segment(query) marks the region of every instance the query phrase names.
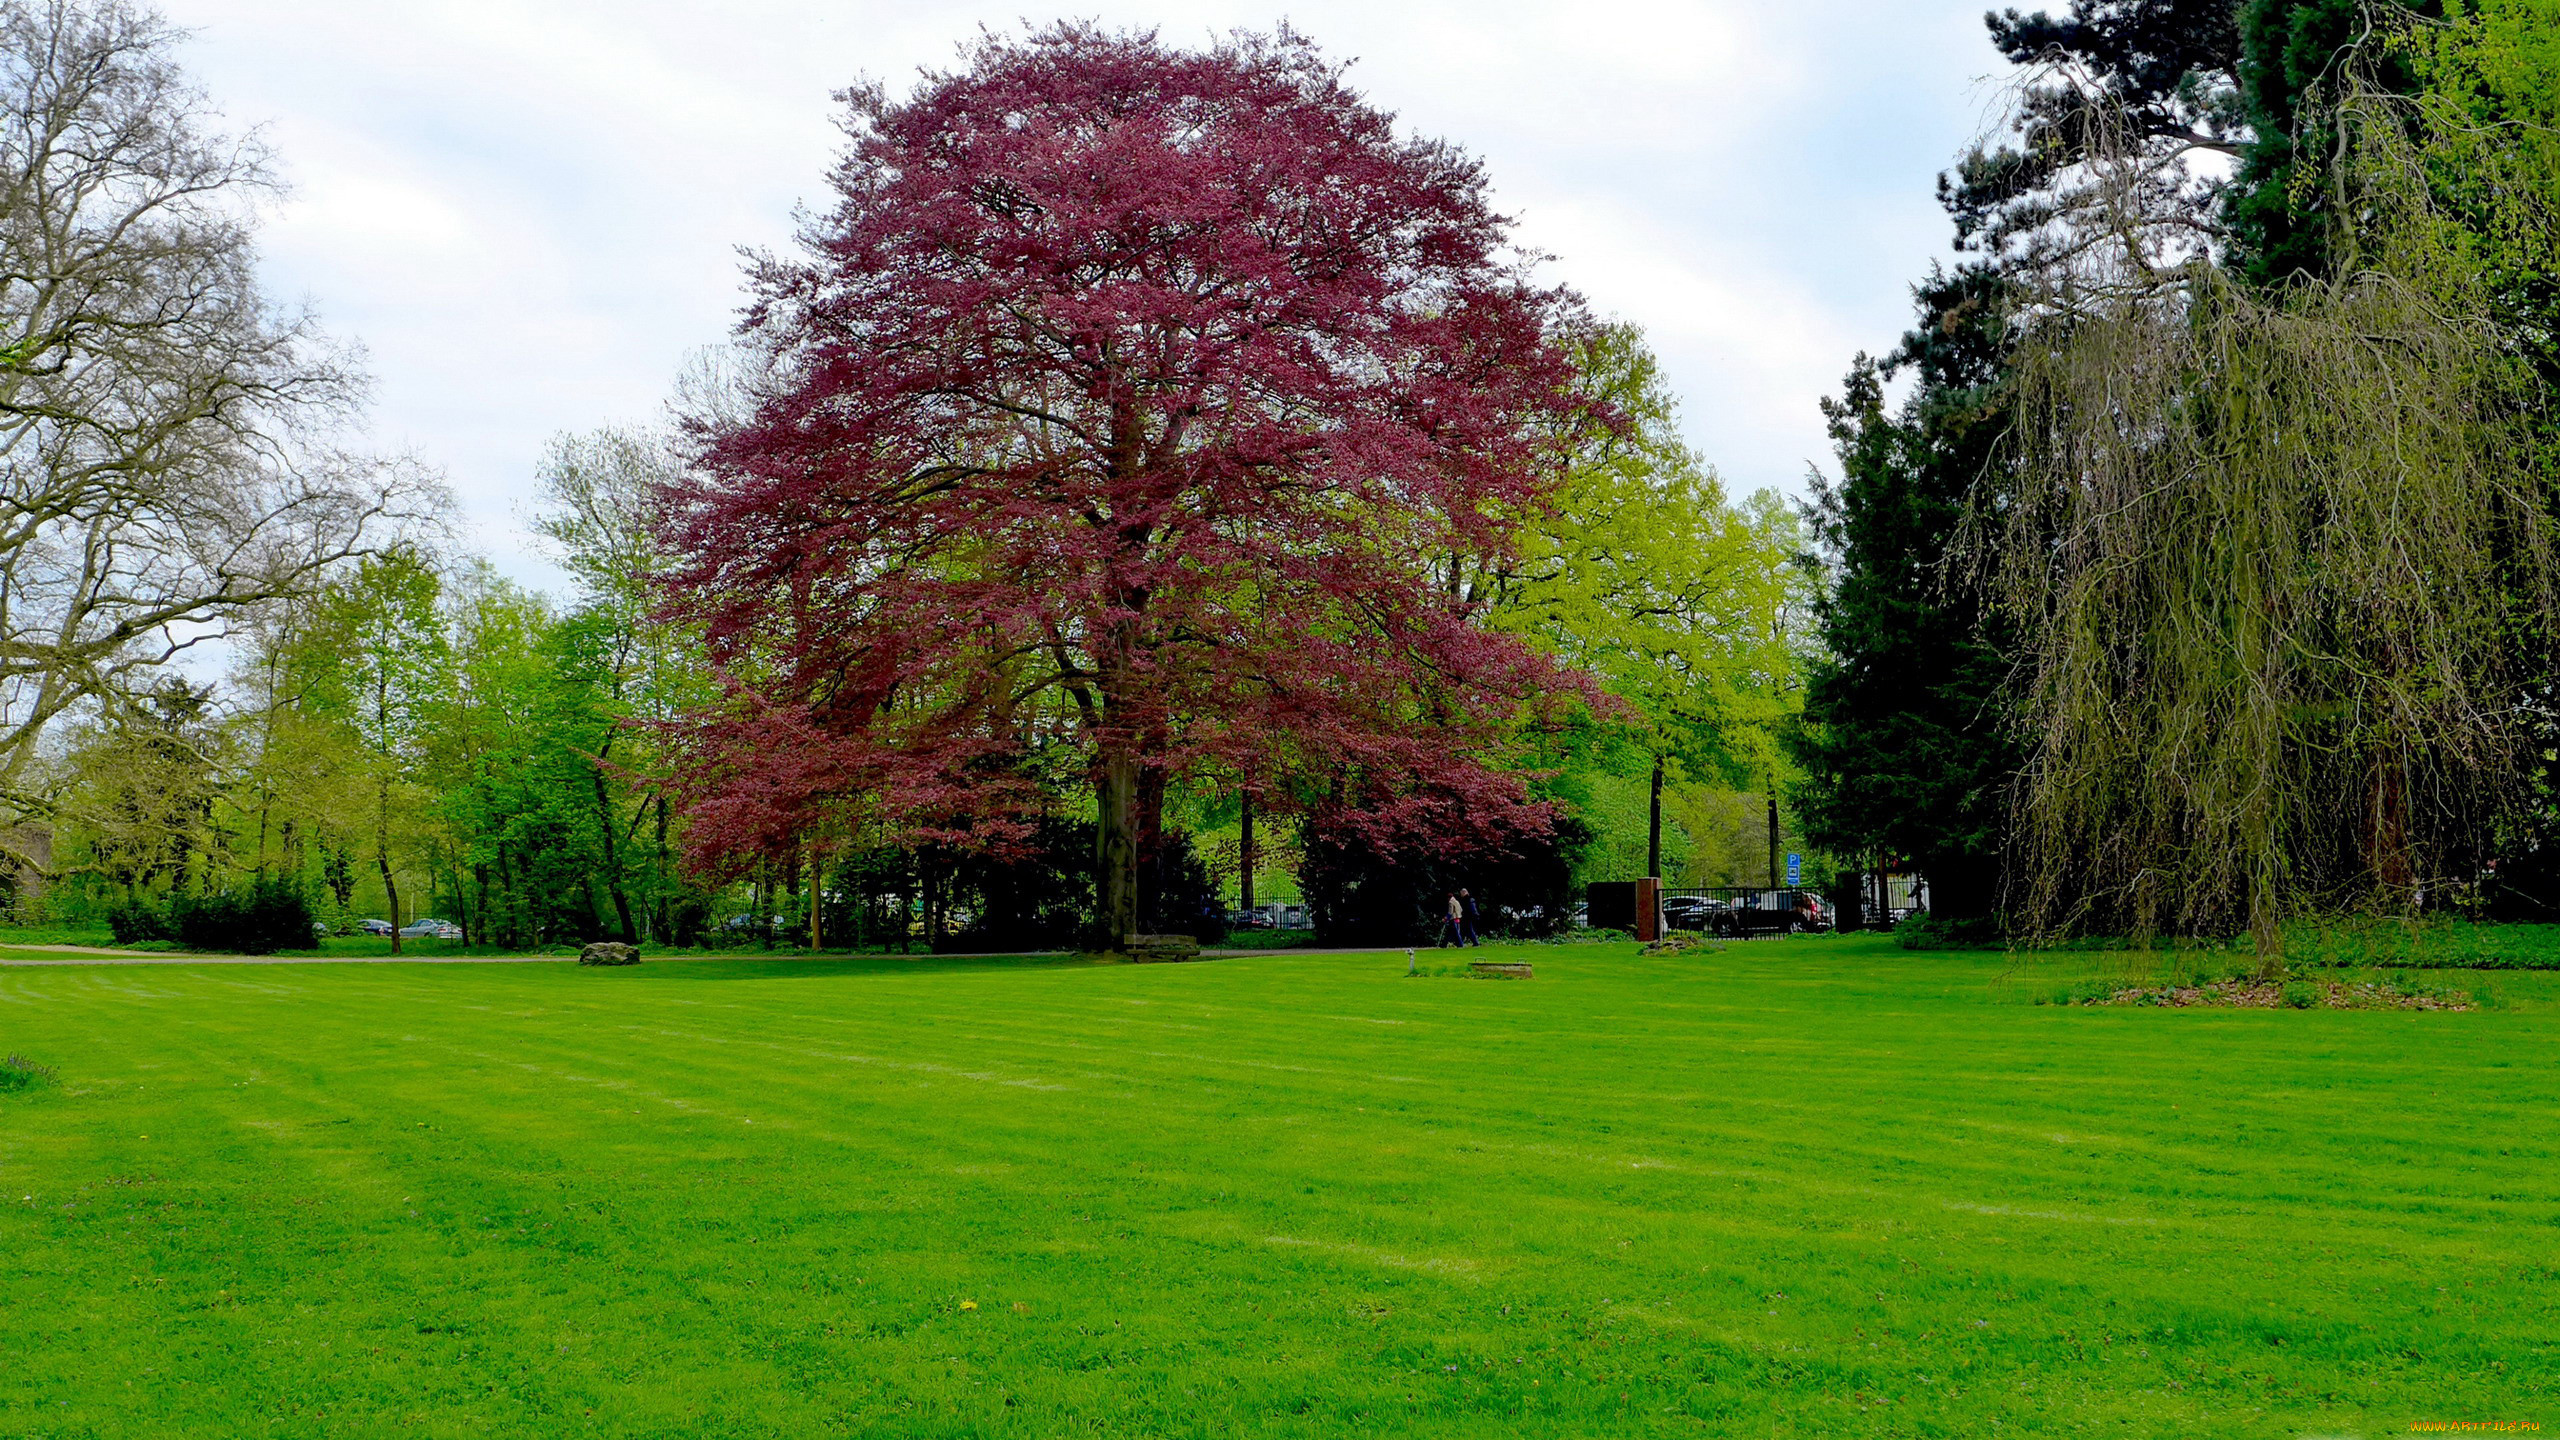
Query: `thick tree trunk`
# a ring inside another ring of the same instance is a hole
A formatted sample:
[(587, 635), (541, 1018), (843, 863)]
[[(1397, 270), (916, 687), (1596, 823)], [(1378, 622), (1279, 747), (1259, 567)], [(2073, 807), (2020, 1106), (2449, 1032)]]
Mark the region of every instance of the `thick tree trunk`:
[[(1138, 773), (1134, 831), (1137, 861), (1137, 926), (1140, 931), (1155, 933), (1182, 928), (1167, 918), (1163, 862), (1163, 823), (1167, 778), (1161, 764), (1141, 763)], [(1160, 742), (1149, 747), (1149, 755), (1162, 754)]]
[(1105, 749), (1097, 785), (1098, 816), (1096, 870), (1097, 923), (1101, 947), (1106, 951), (1127, 954), (1137, 931), (1137, 799), (1139, 767), (1135, 756), (1113, 746)]

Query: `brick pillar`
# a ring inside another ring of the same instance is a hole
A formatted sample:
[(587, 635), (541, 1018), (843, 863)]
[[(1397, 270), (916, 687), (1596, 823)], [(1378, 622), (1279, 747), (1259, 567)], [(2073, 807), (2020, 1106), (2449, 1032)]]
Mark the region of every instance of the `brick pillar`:
[(1636, 896), (1635, 936), (1639, 941), (1650, 942), (1661, 939), (1661, 883), (1658, 877), (1644, 877), (1635, 882)]

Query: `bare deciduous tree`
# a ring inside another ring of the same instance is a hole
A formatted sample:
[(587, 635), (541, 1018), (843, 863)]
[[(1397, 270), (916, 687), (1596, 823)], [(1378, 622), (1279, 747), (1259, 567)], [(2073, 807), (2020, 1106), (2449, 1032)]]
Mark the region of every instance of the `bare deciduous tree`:
[(255, 138), (230, 137), (172, 57), (180, 32), (128, 0), (0, 0), (0, 814), (44, 812), (32, 768), (50, 725), (88, 706), (113, 711), (185, 650), (219, 634), (243, 610), (310, 589), (329, 568), (434, 513), (440, 491), (411, 465), (360, 456), (332, 442), (362, 400), (365, 380), (350, 354), (330, 344), (308, 316), (270, 304), (256, 282), (256, 206), (277, 193), (267, 153)]

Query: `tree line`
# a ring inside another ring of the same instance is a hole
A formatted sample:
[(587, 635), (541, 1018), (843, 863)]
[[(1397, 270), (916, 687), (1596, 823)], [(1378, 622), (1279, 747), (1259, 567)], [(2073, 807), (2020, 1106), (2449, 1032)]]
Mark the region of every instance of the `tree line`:
[(356, 442), (364, 378), (314, 321), (258, 294), (253, 240), (269, 157), (222, 131), (172, 58), (179, 36), (128, 0), (0, 5), (8, 117), (0, 457), (0, 836), (22, 911), (180, 927), (291, 895), (324, 923), (432, 914), (491, 946), (603, 937), (660, 942), (1127, 947), (1142, 932), (1221, 929), (1229, 901), (1292, 886), (1330, 939), (1410, 939), (1465, 885), (1514, 932), (1565, 924), (1579, 881), (1614, 874), (1767, 883), (1764, 818), (1844, 901), (1882, 870), (1921, 875), (1939, 918), (2011, 933), (2256, 934), (2314, 913), (2527, 912), (2560, 887), (2552, 766), (2554, 255), (2560, 180), (2553, 0), (2080, 0), (2069, 13), (1990, 17), (2015, 78), (2006, 122), (1939, 181), (1960, 255), (1915, 286), (1915, 325), (1826, 404), (1838, 468), (1801, 511), (1769, 492), (1736, 499), (1680, 438), (1676, 404), (1637, 324), (1598, 315), (1515, 245), (1474, 156), (1398, 129), (1303, 35), (1237, 33), (1192, 50), (1079, 22), (983, 36), (906, 93), (846, 92), (846, 149), (792, 251), (751, 263), (745, 320), (679, 387), (660, 426), (570, 432), (539, 462), (540, 526), (572, 582), (559, 598), (506, 582), (455, 544), (435, 475)]
[(1939, 182), (1963, 258), (1917, 285), (1918, 323), (1886, 357), (1859, 360), (1829, 411), (1842, 473), (1818, 495), (1813, 522), (1833, 569), (1800, 737), (1801, 805), (1823, 844), (1927, 871), (1942, 911), (2025, 934), (2253, 935), (2272, 954), (2289, 923), (2313, 915), (2546, 914), (2560, 892), (2551, 783), (2555, 342), (2560, 208), (2560, 10), (2544, 0), (2457, 0), (2445, 5), (2296, 0), (2081, 0), (2066, 16), (1994, 14), (1992, 37), (2017, 70), (2008, 124)]
[[(1534, 278), (1468, 155), (1394, 130), (1303, 37), (1238, 35), (1197, 52), (1075, 24), (985, 39), (906, 98), (849, 92), (849, 149), (795, 257), (752, 267), (750, 319), (681, 390), (665, 426), (569, 435), (541, 464), (542, 530), (574, 582), (566, 598), (530, 593), (457, 548), (433, 473), (356, 447), (363, 377), (312, 320), (258, 294), (253, 240), (269, 159), (222, 130), (172, 58), (179, 36), (138, 4), (9, 4), (2, 61), (20, 124), (6, 232), (20, 447), (12, 453), (11, 850), (22, 918), (98, 916), (173, 930), (232, 896), (298, 894), (325, 925), (432, 915), (493, 946), (580, 939), (1124, 945), (1141, 929), (1213, 929), (1258, 876), (1298, 886), (1336, 937), (1402, 938), (1471, 878), (1509, 928), (1559, 927), (1587, 870), (1672, 864), (1736, 879), (1731, 813), (1780, 782), (1812, 596), (1797, 516), (1772, 493), (1735, 500), (1679, 439), (1676, 406), (1639, 331)], [(65, 283), (124, 307), (113, 316), (50, 309)], [(154, 331), (158, 313), (210, 306), (214, 329)]]

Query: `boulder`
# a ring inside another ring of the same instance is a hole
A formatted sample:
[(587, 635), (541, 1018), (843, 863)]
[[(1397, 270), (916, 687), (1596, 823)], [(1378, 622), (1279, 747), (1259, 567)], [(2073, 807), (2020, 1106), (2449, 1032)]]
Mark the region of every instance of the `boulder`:
[(585, 966), (624, 966), (639, 964), (640, 956), (636, 946), (615, 942), (599, 942), (584, 946), (578, 957), (578, 964)]

